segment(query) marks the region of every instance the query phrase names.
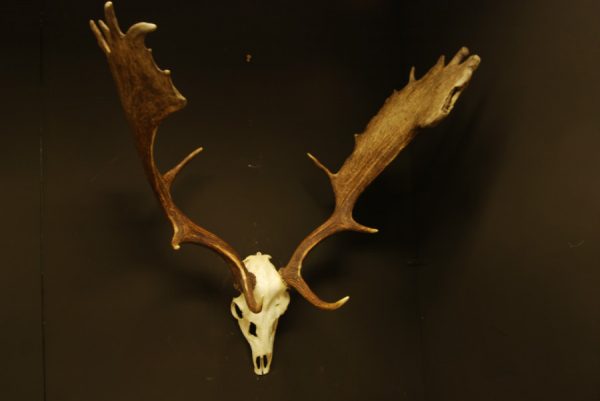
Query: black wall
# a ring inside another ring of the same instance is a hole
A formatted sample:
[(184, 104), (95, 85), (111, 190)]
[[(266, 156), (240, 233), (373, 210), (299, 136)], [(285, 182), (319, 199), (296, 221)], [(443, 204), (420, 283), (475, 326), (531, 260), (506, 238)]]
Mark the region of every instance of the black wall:
[(43, 360), (41, 261), (40, 255), (41, 239), (41, 218), (40, 125), (40, 98), (39, 3), (24, 1), (17, 3), (0, 5), (0, 85), (2, 96), (0, 111), (2, 118), (0, 139), (1, 225), (0, 300), (0, 400), (41, 400), (44, 385)]
[[(600, 258), (600, 130), (598, 62), (600, 58), (600, 2), (533, 1), (485, 8), (485, 13), (470, 16), (484, 22), (477, 30), (476, 46), (484, 58), (476, 86), (481, 96), (464, 128), (449, 120), (448, 130), (437, 137), (425, 136), (412, 149), (419, 170), (415, 176), (420, 253), (424, 263), (418, 274), (423, 336), (424, 386), (428, 400), (592, 400), (600, 398), (600, 298), (598, 294)], [(466, 102), (473, 101), (473, 92), (464, 94)]]
[(352, 151), (352, 133), (360, 132), (391, 91), (405, 85), (412, 64), (420, 75), (443, 54), (450, 55), (466, 44), (484, 60), (450, 117), (436, 128), (423, 132), (366, 192), (356, 208), (357, 221), (380, 228), (379, 235), (343, 234), (324, 242), (305, 262), (306, 277), (316, 292), (331, 301), (349, 293), (351, 302), (334, 313), (318, 311), (295, 294), (279, 326), (271, 374), (259, 378), (252, 374), (249, 349), (228, 310), (233, 291), (225, 264), (210, 252), (187, 245), (175, 253), (169, 246), (171, 231), (147, 185), (105, 60), (86, 23), (102, 16), (102, 1), (36, 1), (2, 5), (3, 151), (2, 161), (5, 259), (0, 277), (0, 399), (49, 401), (234, 399), (464, 400), (600, 400), (599, 231), (600, 117), (598, 106), (600, 46), (600, 4), (592, 1), (468, 2), (335, 1), (331, 2), (183, 2), (118, 1), (114, 4), (123, 29), (138, 21), (155, 22), (160, 28), (147, 39), (159, 66), (173, 70), (174, 83), (189, 100), (188, 107), (162, 124), (156, 150), (160, 167), (169, 168), (196, 146), (205, 146), (203, 154), (186, 168), (174, 188), (175, 200), (189, 215), (230, 242), (242, 254), (269, 252), (278, 266), (284, 264), (299, 240), (327, 215), (333, 203), (327, 179), (303, 155), (309, 150), (333, 169)]

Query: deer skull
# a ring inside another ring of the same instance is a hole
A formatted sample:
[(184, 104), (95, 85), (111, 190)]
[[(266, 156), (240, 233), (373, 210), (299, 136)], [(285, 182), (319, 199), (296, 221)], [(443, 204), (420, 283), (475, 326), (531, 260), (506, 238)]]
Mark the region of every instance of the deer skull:
[(242, 294), (232, 300), (231, 311), (251, 347), (255, 374), (262, 375), (269, 372), (272, 359), (274, 337), (279, 317), (285, 312), (289, 303), (288, 286), (293, 288), (310, 303), (323, 310), (333, 310), (342, 306), (349, 298), (345, 297), (335, 302), (326, 302), (316, 295), (302, 277), (301, 270), (304, 259), (313, 248), (331, 235), (344, 231), (375, 233), (376, 229), (367, 227), (355, 221), (352, 214), (355, 203), (366, 188), (414, 137), (419, 129), (435, 125), (447, 116), (471, 79), (480, 62), (479, 56), (470, 54), (467, 48), (461, 48), (447, 64), (443, 56), (421, 79), (416, 79), (413, 67), (406, 86), (389, 97), (361, 134), (355, 134), (355, 148), (338, 170), (333, 172), (312, 155), (307, 155), (329, 178), (335, 197), (335, 206), (331, 215), (301, 241), (285, 266), (278, 270), (269, 262), (270, 256), (259, 253), (242, 260), (232, 246), (215, 234), (195, 223), (175, 204), (170, 190), (177, 175), (203, 148), (197, 148), (168, 171), (161, 172), (154, 161), (154, 141), (160, 123), (171, 114), (185, 107), (187, 101), (172, 83), (169, 70), (159, 69), (144, 41), (146, 35), (156, 29), (156, 25), (142, 22), (133, 25), (124, 33), (119, 26), (112, 3), (108, 1), (105, 5), (106, 21), (90, 22), (90, 27), (107, 58), (147, 176), (161, 207), (173, 226), (172, 248), (179, 249), (183, 242), (204, 246), (214, 251), (223, 258), (231, 271), (234, 285)]
[(286, 311), (290, 298), (285, 284), (275, 267), (270, 261), (270, 256), (259, 253), (249, 256), (243, 262), (246, 267), (256, 278), (256, 285), (254, 289), (254, 295), (255, 299), (262, 301), (262, 310), (258, 313), (252, 312), (248, 306), (243, 293), (233, 299), (231, 306), (231, 314), (237, 319), (240, 328), (251, 348), (254, 371), (257, 375), (263, 375), (269, 372), (272, 360), (274, 340), (279, 317)]

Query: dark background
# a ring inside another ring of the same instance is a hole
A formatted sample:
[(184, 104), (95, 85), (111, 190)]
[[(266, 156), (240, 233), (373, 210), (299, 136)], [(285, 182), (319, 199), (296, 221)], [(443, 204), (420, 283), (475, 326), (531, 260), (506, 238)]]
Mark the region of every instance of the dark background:
[(258, 378), (252, 372), (248, 347), (228, 309), (234, 292), (224, 263), (206, 250), (188, 246), (174, 253), (169, 246), (171, 231), (146, 182), (103, 55), (87, 26), (89, 18), (102, 18), (102, 1), (4, 1), (0, 10), (3, 132), (1, 146), (4, 261), (0, 276), (0, 399), (10, 401), (303, 399), (322, 400), (600, 400), (600, 249), (600, 128), (598, 63), (600, 59), (600, 4), (593, 0), (506, 2), (444, 1), (411, 2), (375, 0), (282, 2), (118, 1), (115, 5), (123, 29), (138, 21), (155, 22), (160, 28), (147, 39), (159, 66), (173, 70), (174, 83), (189, 100), (188, 107), (162, 124), (156, 148), (159, 165), (166, 170), (199, 145), (206, 151), (185, 169), (173, 190), (177, 202), (189, 215), (230, 242), (243, 255), (260, 251), (271, 254), (276, 265), (283, 265), (300, 239), (327, 215), (333, 203), (326, 178), (303, 155), (309, 150), (334, 170), (352, 150), (352, 133), (360, 132), (391, 91), (405, 85), (412, 63), (422, 75), (441, 54), (451, 55), (464, 44), (483, 57), (482, 64), (448, 120), (422, 133), (364, 194), (356, 208), (357, 221), (380, 228), (379, 235), (342, 234), (320, 245), (305, 262), (306, 278), (317, 293), (329, 301), (350, 294), (349, 304), (334, 313), (318, 311), (294, 293), (289, 309), (280, 322), (271, 374)]

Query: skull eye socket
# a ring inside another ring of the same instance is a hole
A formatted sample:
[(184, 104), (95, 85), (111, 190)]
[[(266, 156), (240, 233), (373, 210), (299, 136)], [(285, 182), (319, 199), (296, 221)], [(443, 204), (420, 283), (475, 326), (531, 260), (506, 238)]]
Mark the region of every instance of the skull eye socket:
[(235, 316), (237, 316), (237, 318), (242, 319), (243, 317), (243, 313), (239, 306), (234, 302), (232, 302), (232, 305)]
[(255, 324), (251, 322), (249, 328), (249, 334), (254, 336), (257, 337), (257, 333), (256, 332), (257, 328)]

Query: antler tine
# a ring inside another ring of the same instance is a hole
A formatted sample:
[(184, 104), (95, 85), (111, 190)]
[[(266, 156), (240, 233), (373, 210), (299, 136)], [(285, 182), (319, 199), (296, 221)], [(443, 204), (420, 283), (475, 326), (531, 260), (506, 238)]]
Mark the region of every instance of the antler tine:
[(340, 231), (353, 231), (373, 233), (378, 231), (357, 223), (351, 215), (357, 199), (369, 184), (394, 160), (401, 150), (407, 146), (414, 137), (418, 129), (435, 125), (448, 115), (460, 95), (469, 82), (480, 61), (477, 55), (468, 56), (469, 50), (463, 46), (446, 66), (443, 55), (438, 61), (419, 81), (415, 77), (415, 67), (411, 68), (408, 84), (400, 91), (394, 92), (385, 102), (383, 106), (368, 124), (364, 133), (355, 135), (355, 148), (337, 173), (333, 173), (313, 156), (308, 155), (318, 167), (328, 175), (335, 195), (335, 209), (327, 220), (304, 239), (295, 250), (286, 266), (279, 270), (284, 280), (312, 304), (322, 309), (331, 310), (337, 309), (347, 301), (348, 296), (332, 303), (321, 300), (310, 288), (302, 277), (301, 272), (303, 260), (316, 245), (328, 237)]
[(173, 227), (173, 237), (171, 242), (174, 249), (179, 249), (181, 243), (194, 243), (208, 248), (223, 257), (230, 267), (235, 287), (243, 293), (250, 309), (257, 314), (263, 306), (254, 298), (255, 276), (247, 270), (241, 259), (232, 247), (215, 234), (195, 224), (174, 204), (170, 190), (173, 182), (178, 174), (188, 162), (201, 152), (202, 148), (196, 149), (165, 174), (160, 173), (154, 161), (153, 147), (159, 124), (169, 115), (185, 107), (186, 100), (173, 85), (168, 70), (162, 70), (156, 66), (150, 50), (144, 44), (145, 36), (156, 29), (156, 25), (142, 22), (132, 25), (125, 34), (121, 31), (111, 2), (106, 2), (105, 7), (106, 23), (90, 21), (90, 26), (101, 48), (106, 55), (117, 87), (124, 110), (134, 135), (137, 148), (150, 184)]
[[(334, 211), (328, 219), (305, 238), (296, 249), (286, 267), (280, 270), (280, 274), (286, 283), (294, 288), (313, 305), (323, 310), (336, 310), (349, 300), (349, 295), (331, 303), (322, 300), (313, 292), (301, 276), (302, 262), (311, 250), (319, 243), (333, 234), (343, 231), (354, 231), (368, 233), (375, 233), (379, 230), (356, 223), (352, 215), (353, 207), (358, 197), (371, 181), (356, 182), (354, 186), (348, 185), (348, 178), (345, 177), (343, 168), (337, 173), (333, 173), (316, 158), (308, 152), (308, 157), (322, 170), (327, 174), (334, 192), (336, 203)], [(358, 144), (358, 134), (356, 138)], [(350, 160), (351, 156), (344, 165)]]

